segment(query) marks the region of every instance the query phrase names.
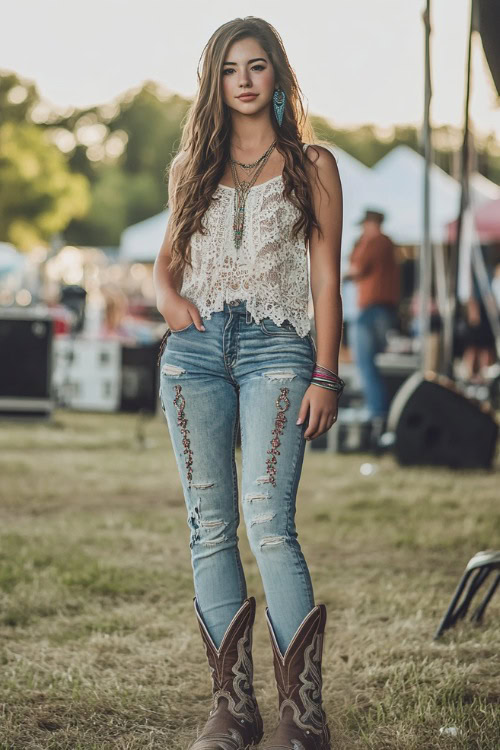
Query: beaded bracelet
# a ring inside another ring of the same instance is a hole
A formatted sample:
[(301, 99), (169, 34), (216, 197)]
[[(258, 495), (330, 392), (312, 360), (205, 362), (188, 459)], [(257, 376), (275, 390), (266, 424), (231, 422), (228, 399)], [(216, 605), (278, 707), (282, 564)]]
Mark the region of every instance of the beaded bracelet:
[(337, 392), (339, 399), (342, 394), (345, 384), (345, 382), (335, 373), (327, 368), (321, 366), (316, 363), (312, 375), (311, 383), (327, 389)]

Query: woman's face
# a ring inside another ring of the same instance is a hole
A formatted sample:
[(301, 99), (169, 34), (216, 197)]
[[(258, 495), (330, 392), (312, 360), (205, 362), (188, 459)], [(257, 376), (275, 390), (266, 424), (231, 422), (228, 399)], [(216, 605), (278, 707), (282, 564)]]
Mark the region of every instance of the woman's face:
[[(230, 47), (223, 64), (222, 77), (222, 86), (224, 102), (231, 109), (243, 114), (252, 115), (269, 106), (273, 96), (275, 79), (273, 66), (268, 56), (255, 38), (250, 37), (236, 41)], [(252, 94), (253, 96), (246, 98), (241, 98), (241, 94)]]

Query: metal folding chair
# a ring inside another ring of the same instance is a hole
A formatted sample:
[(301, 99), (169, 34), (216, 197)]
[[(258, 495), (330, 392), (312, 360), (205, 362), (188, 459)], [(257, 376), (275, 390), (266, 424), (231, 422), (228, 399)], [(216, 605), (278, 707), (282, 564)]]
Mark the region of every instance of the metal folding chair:
[[(486, 608), (500, 582), (500, 551), (490, 550), (485, 550), (477, 553), (471, 558), (453, 596), (452, 600), (434, 636), (434, 640), (438, 639), (444, 631), (454, 626), (459, 619), (463, 619), (467, 613), (473, 597), (493, 571), (498, 570), (496, 577), (481, 603), (473, 612), (470, 619), (477, 624), (481, 622)], [(460, 598), (466, 587), (467, 582), (470, 582), (461, 602)]]

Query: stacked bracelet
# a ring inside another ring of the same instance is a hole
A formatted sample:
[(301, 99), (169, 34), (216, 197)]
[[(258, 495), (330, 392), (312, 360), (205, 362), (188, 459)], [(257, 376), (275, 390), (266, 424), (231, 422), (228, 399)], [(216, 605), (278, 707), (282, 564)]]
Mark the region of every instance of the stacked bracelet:
[(312, 375), (311, 383), (330, 390), (336, 391), (340, 398), (345, 385), (344, 381), (334, 372), (326, 368), (321, 366), (316, 363)]

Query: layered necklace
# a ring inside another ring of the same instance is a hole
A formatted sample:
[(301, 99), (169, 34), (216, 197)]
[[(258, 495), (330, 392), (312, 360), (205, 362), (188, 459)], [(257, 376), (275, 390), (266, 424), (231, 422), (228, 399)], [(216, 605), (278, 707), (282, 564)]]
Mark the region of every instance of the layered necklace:
[[(276, 139), (261, 157), (251, 164), (245, 164), (235, 160), (230, 157), (231, 170), (235, 186), (234, 197), (234, 208), (235, 212), (233, 226), (235, 247), (239, 248), (242, 242), (245, 213), (245, 204), (249, 192), (263, 168), (267, 162), (276, 144)], [(249, 180), (240, 180), (236, 170), (236, 166), (241, 167), (249, 176)], [(252, 175), (250, 176), (252, 170), (254, 170)]]

